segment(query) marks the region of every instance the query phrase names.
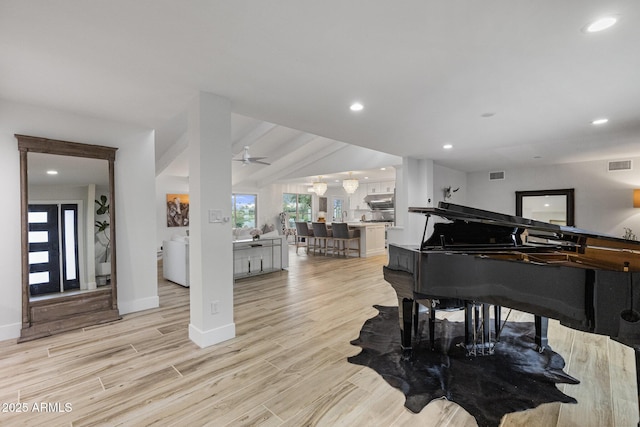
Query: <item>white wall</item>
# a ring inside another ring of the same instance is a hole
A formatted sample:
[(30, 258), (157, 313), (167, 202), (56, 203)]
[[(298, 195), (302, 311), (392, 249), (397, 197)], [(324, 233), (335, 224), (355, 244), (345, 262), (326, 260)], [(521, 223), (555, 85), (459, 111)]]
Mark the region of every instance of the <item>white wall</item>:
[(155, 151), (153, 131), (128, 129), (126, 125), (116, 124), (114, 128), (107, 128), (114, 133), (114, 145), (119, 148), (116, 159), (115, 173), (117, 229), (118, 298), (120, 313), (124, 314), (141, 310), (158, 307), (159, 303), (157, 284), (157, 258), (155, 244), (156, 239), (155, 208)]
[(0, 225), (4, 242), (0, 247), (0, 267), (3, 272), (3, 279), (0, 283), (0, 340), (18, 337), (21, 324), (21, 265), (19, 156), (14, 133), (93, 144), (105, 145), (119, 148), (116, 158), (116, 197), (118, 276), (118, 301), (121, 314), (158, 306), (155, 246), (156, 236), (154, 195), (155, 191), (154, 176), (154, 135), (152, 130), (139, 128), (126, 124), (107, 121), (40, 107), (0, 100), (0, 178), (4, 184), (3, 194), (6, 208), (0, 210)]
[(634, 171), (607, 172), (607, 161), (596, 161), (522, 169), (506, 169), (505, 180), (488, 181), (489, 172), (468, 173), (467, 204), (474, 207), (515, 215), (515, 191), (524, 191), (575, 188), (575, 221), (577, 227), (591, 231), (622, 237), (625, 227), (631, 228), (637, 235), (640, 230), (640, 209), (632, 207), (632, 197), (633, 189), (640, 188), (640, 158), (633, 158)]
[[(465, 205), (467, 198), (467, 173), (459, 171), (436, 164), (434, 164), (434, 173), (433, 177), (434, 183), (433, 190), (434, 188), (433, 201), (432, 206), (437, 207), (439, 202), (443, 201), (461, 205)], [(448, 187), (452, 188), (451, 197), (445, 200), (443, 190)], [(453, 192), (454, 189), (458, 189), (457, 191)]]
[(387, 235), (389, 243), (404, 245), (419, 245), (422, 237), (425, 223), (424, 217), (418, 214), (408, 212), (409, 207), (434, 207), (436, 194), (435, 185), (435, 167), (433, 160), (404, 157), (402, 167), (396, 167), (396, 226), (389, 228)]

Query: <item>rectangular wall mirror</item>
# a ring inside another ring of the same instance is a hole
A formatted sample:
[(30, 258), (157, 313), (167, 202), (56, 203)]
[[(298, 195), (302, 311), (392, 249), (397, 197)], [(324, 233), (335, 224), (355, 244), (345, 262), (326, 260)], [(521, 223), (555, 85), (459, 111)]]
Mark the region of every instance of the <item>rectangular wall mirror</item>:
[(117, 278), (115, 243), (114, 169), (116, 148), (100, 146), (21, 135), (16, 135), (20, 157), (21, 190), (22, 252), (22, 325), (20, 342), (68, 330), (119, 319), (117, 304)]
[(516, 191), (516, 215), (522, 217), (536, 220), (563, 226), (575, 226), (574, 213), (574, 189), (557, 189), (555, 190)]

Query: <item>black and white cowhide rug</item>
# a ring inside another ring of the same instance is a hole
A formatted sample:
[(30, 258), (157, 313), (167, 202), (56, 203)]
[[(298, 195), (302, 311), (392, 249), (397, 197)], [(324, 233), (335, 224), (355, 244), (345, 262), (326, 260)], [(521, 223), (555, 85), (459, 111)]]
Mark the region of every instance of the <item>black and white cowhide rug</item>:
[(576, 384), (580, 382), (562, 371), (565, 365), (563, 357), (548, 348), (541, 353), (537, 351), (534, 341), (534, 325), (530, 322), (507, 322), (503, 329), (500, 342), (496, 344), (494, 354), (488, 356), (468, 357), (462, 345), (464, 338), (464, 323), (441, 320), (436, 323), (436, 349), (432, 352), (426, 336), (414, 350), (411, 358), (404, 357), (400, 348), (400, 336), (397, 307), (373, 306), (380, 312), (377, 316), (366, 321), (361, 330), (359, 338), (350, 343), (362, 348), (361, 353), (348, 359), (352, 363), (372, 368), (392, 386), (401, 390), (406, 396), (405, 407), (418, 414), (430, 401), (443, 397), (458, 404), (475, 417), (479, 426), (498, 426), (503, 415), (536, 407), (543, 403), (553, 402), (576, 403), (575, 399), (560, 392), (554, 384), (559, 383)]

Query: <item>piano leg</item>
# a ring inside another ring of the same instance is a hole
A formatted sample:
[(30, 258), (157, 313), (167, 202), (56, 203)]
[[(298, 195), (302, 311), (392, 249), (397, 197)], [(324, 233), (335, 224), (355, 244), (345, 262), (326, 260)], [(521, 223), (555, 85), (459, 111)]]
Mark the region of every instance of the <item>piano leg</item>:
[(501, 306), (495, 305), (494, 306), (494, 313), (495, 333), (495, 341), (499, 341), (500, 336), (501, 318)]
[(535, 316), (535, 342), (538, 347), (538, 351), (541, 352), (547, 347), (548, 343), (548, 318), (536, 315)]
[(490, 350), (490, 304), (482, 304), (482, 321), (483, 325), (482, 330), (483, 328), (482, 339), (483, 350)]
[(410, 355), (412, 348), (412, 331), (414, 300), (407, 298), (399, 298), (399, 308), (401, 336), (401, 347), (405, 356)]
[(477, 342), (478, 338), (477, 334), (479, 330), (480, 319), (479, 315), (480, 311), (480, 308), (478, 304), (474, 304), (473, 307), (474, 317), (473, 328), (474, 326), (473, 335), (473, 341), (474, 347)]
[(473, 342), (474, 332), (473, 327), (473, 304), (467, 301), (465, 304), (465, 347), (468, 348)]
[(429, 335), (431, 350), (435, 352), (435, 324), (436, 320), (435, 315), (435, 307), (432, 306), (429, 310)]
[(416, 300), (415, 302), (414, 300), (413, 313), (413, 332), (414, 336), (418, 337), (419, 329), (419, 311), (420, 313), (419, 307), (420, 303)]

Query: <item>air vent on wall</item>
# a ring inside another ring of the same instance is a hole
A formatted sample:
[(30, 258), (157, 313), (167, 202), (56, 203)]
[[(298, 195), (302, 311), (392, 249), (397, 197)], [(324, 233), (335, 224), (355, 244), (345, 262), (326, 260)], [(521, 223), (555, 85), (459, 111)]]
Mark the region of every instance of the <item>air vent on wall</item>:
[(489, 180), (504, 180), (505, 178), (505, 172), (503, 171), (498, 171), (494, 172), (490, 172), (489, 175)]
[(622, 160), (618, 161), (609, 161), (608, 164), (608, 171), (620, 171), (631, 170), (632, 168), (632, 160)]

